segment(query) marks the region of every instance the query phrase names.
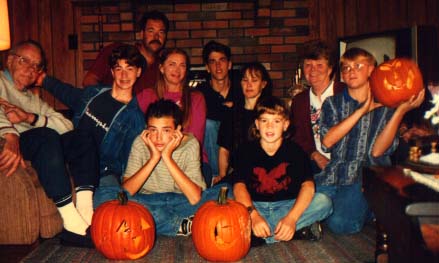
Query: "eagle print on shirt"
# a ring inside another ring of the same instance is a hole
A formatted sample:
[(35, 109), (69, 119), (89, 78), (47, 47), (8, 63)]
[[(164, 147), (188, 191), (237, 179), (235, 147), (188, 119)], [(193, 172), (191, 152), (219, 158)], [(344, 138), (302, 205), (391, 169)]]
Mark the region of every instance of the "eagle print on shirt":
[(288, 163), (283, 162), (269, 171), (268, 174), (265, 168), (257, 167), (253, 168), (253, 173), (255, 177), (254, 188), (258, 193), (263, 194), (272, 194), (276, 193), (280, 191), (286, 191), (291, 183), (291, 177), (287, 176), (287, 171)]

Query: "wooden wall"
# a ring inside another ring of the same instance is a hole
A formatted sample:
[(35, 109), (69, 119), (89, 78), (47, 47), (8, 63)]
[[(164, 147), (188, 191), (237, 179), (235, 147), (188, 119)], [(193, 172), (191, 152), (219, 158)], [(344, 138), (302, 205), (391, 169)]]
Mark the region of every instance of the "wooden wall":
[[(439, 0), (303, 0), (259, 0), (255, 1), (245, 1), (244, 7), (252, 7), (240, 14), (242, 20), (252, 20), (256, 14), (269, 19), (273, 23), (268, 27), (272, 33), (274, 28), (284, 28), (276, 31), (278, 36), (268, 35), (274, 40), (279, 41), (289, 55), (277, 63), (271, 73), (277, 80), (276, 85), (277, 95), (285, 96), (289, 80), (297, 65), (297, 53), (304, 41), (311, 39), (323, 39), (336, 48), (338, 38), (348, 36), (408, 27), (415, 25), (433, 25), (439, 30)], [(134, 3), (139, 7), (153, 3), (171, 14), (170, 19), (175, 22), (174, 26), (185, 21), (179, 15), (183, 14), (189, 19), (203, 21), (203, 10), (183, 7), (199, 6), (208, 2), (219, 7), (239, 6), (243, 1), (210, 1), (188, 0), (158, 1), (152, 0), (146, 1), (114, 1), (102, 0), (98, 1), (76, 0), (8, 0), (10, 11), (11, 31), (13, 43), (29, 38), (39, 40), (46, 49), (49, 62), (49, 72), (62, 80), (78, 85), (81, 83), (84, 70), (88, 65), (87, 60), (93, 59), (97, 51), (83, 50), (84, 46), (79, 46), (79, 50), (70, 50), (68, 46), (68, 35), (77, 33), (81, 42), (84, 29), (81, 25), (82, 13), (77, 7), (102, 3), (117, 5), (121, 2)], [(174, 30), (169, 37), (169, 45), (178, 45), (182, 42), (188, 48), (195, 50), (195, 54), (200, 52), (202, 41), (188, 41), (180, 34)], [(287, 42), (287, 35), (282, 35), (282, 32), (290, 32), (295, 23), (308, 28), (308, 35)], [(252, 28), (260, 27), (254, 21), (243, 30), (231, 30), (233, 38), (239, 37), (247, 39)], [(294, 15), (289, 11), (281, 11), (282, 10), (308, 9), (306, 16), (291, 20)], [(271, 46), (277, 45), (277, 43), (268, 43), (269, 49), (262, 47), (262, 52), (268, 52), (267, 57), (279, 57), (280, 53), (274, 52)], [(242, 52), (242, 58), (246, 58), (245, 53), (251, 50), (250, 48), (240, 48), (235, 47), (234, 52)], [(220, 36), (217, 31), (215, 37), (225, 39), (232, 38), (226, 31)], [(223, 12), (229, 15), (237, 15), (228, 12), (227, 8)], [(255, 34), (263, 34), (264, 30), (259, 30)], [(125, 25), (125, 29), (135, 27)], [(97, 27), (97, 21), (92, 26)], [(111, 31), (115, 28), (107, 27)], [(199, 57), (194, 60), (200, 62)], [(262, 62), (273, 63), (267, 60)], [(131, 14), (125, 14), (129, 18)], [(2, 52), (3, 58), (6, 52)]]
[(338, 37), (390, 30), (418, 25), (434, 25), (439, 29), (439, 0), (339, 0), (311, 0), (314, 12), (312, 15), (316, 34), (322, 39), (335, 43)]

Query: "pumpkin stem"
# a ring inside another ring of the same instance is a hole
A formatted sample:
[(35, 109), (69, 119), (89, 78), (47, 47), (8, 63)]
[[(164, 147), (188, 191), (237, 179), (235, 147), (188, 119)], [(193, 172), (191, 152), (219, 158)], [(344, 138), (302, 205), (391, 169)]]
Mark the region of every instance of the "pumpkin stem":
[(227, 195), (228, 187), (224, 186), (222, 188), (221, 186), (220, 192), (218, 198), (218, 204), (223, 205), (225, 205), (227, 202)]
[(126, 193), (124, 191), (120, 191), (118, 194), (118, 199), (121, 205), (126, 205), (128, 201), (128, 199)]

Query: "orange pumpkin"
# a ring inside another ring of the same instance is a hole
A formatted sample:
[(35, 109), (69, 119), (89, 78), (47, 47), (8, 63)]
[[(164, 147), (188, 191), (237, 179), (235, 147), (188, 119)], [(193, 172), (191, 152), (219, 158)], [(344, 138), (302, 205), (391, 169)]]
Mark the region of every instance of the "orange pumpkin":
[(91, 231), (91, 236), (97, 250), (110, 259), (137, 259), (143, 257), (153, 248), (155, 240), (155, 226), (153, 218), (149, 211), (139, 203), (128, 201), (125, 192), (120, 192), (118, 198), (119, 200), (108, 201), (99, 206), (94, 213), (92, 220)]
[(416, 63), (410, 59), (402, 58), (397, 58), (384, 62), (374, 69), (371, 75), (370, 80), (371, 88), (374, 98), (385, 106), (392, 107), (392, 108), (397, 106), (402, 102), (408, 100), (411, 96), (416, 95), (424, 88), (422, 75)]
[(197, 211), (193, 220), (192, 227), (192, 238), (196, 249), (200, 256), (210, 261), (220, 261), (224, 262), (231, 261), (238, 261), (248, 253), (250, 247), (251, 233), (251, 223), (248, 211), (241, 203), (226, 198), (227, 187), (222, 187), (217, 201), (209, 201), (202, 205)]

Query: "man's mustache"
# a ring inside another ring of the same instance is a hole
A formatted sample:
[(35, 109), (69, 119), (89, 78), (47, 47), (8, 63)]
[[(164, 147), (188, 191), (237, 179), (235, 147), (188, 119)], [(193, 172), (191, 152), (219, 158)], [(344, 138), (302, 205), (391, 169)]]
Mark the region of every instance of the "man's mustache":
[(150, 45), (156, 43), (154, 44), (162, 45), (162, 43), (158, 40), (151, 40), (148, 44)]

